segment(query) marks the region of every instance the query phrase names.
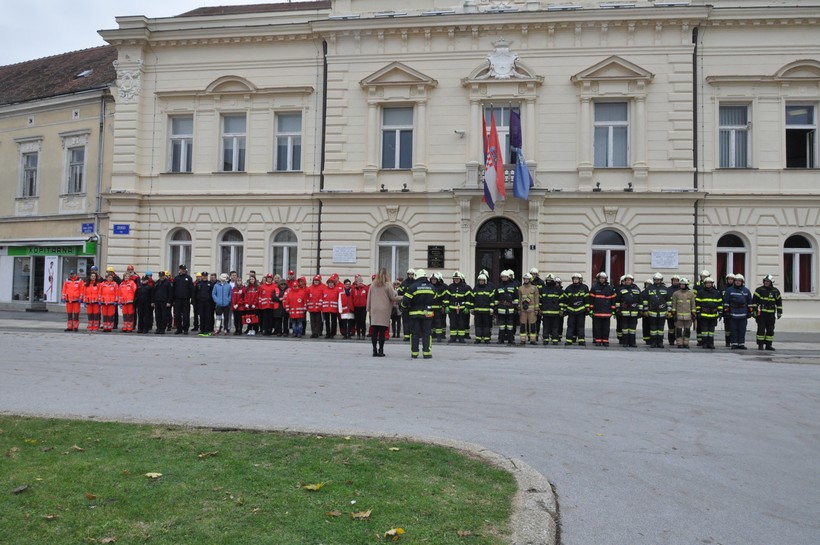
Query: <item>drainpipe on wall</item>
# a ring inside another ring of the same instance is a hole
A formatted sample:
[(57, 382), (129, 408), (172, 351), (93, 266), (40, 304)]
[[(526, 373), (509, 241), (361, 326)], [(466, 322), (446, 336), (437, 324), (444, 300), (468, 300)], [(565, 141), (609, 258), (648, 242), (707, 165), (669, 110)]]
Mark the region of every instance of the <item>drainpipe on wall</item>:
[(102, 240), (99, 232), (100, 228), (100, 220), (102, 204), (102, 183), (104, 155), (104, 140), (106, 108), (106, 100), (107, 90), (103, 90), (100, 99), (100, 115), (99, 124), (98, 147), (97, 178), (97, 186), (96, 203), (94, 215), (94, 237), (96, 238), (95, 261), (95, 265), (99, 268), (101, 265), (101, 252)]
[[(324, 188), (325, 175), (324, 172), (325, 167), (326, 141), (327, 113), (328, 62), (327, 58), (328, 50), (327, 40), (323, 40), (322, 44), (323, 60), (322, 89), (322, 113), (321, 120), (322, 124), (321, 133), (320, 166), (320, 195)], [(317, 243), (316, 266), (316, 274), (320, 274), (321, 262), (322, 222), (323, 203), (320, 197), (319, 202), (317, 229)]]
[[(695, 27), (692, 32), (692, 43), (694, 44), (692, 56), (692, 61), (693, 81), (692, 85), (693, 107), (693, 188), (696, 193), (699, 188), (699, 170), (698, 166), (699, 158), (698, 148), (699, 144), (698, 131), (698, 85), (699, 81), (697, 61), (698, 49), (698, 40), (699, 28)], [(699, 199), (696, 198), (694, 204), (694, 227), (693, 234), (694, 266), (693, 279), (698, 278), (699, 264)]]

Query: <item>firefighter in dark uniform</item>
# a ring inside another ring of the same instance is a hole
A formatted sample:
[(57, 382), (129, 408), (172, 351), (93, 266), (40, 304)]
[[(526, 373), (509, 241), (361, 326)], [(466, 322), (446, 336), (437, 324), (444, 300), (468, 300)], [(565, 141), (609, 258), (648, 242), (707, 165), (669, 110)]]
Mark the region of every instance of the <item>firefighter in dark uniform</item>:
[(650, 348), (663, 348), (664, 344), (663, 339), (664, 326), (666, 321), (669, 310), (669, 302), (668, 289), (663, 282), (663, 275), (657, 271), (653, 277), (653, 284), (648, 289), (644, 291), (644, 298), (642, 304), (642, 310), (645, 316), (649, 318), (650, 336)]
[(464, 280), (464, 275), (459, 271), (455, 271), (452, 276), (453, 281), (447, 288), (444, 293), (444, 306), (446, 311), (449, 316), (450, 326), (450, 343), (466, 343), (466, 337), (469, 327), (469, 311), (472, 305), (472, 289)]
[(612, 315), (615, 309), (615, 291), (608, 281), (608, 274), (602, 271), (598, 273), (595, 281), (589, 290), (589, 295), (590, 315), (592, 319), (594, 345), (605, 347), (609, 347), (610, 325)]
[(437, 293), (433, 305), (433, 311), (434, 313), (432, 325), (432, 333), (433, 339), (441, 341), (445, 340), (446, 334), (446, 317), (444, 309), (444, 303), (447, 287), (443, 280), (443, 275), (437, 271), (430, 276), (430, 282), (434, 287)]
[(553, 274), (548, 274), (540, 288), (540, 295), (539, 299), (543, 325), (543, 345), (551, 343), (556, 346), (560, 341), (560, 331), (559, 327), (562, 320), (562, 295), (563, 291), (557, 283)]
[(567, 317), (566, 341), (565, 346), (576, 344), (580, 346), (585, 346), (585, 320), (589, 307), (588, 301), (589, 289), (587, 285), (583, 283), (583, 279), (581, 273), (574, 273), (571, 278), (572, 283), (562, 292), (561, 305), (563, 312)]
[(176, 328), (175, 334), (188, 334), (190, 326), (191, 300), (194, 294), (194, 281), (187, 272), (187, 267), (183, 264), (179, 266), (179, 272), (173, 281), (174, 309)]
[(415, 273), (416, 281), (405, 290), (401, 304), (402, 310), (406, 312), (410, 323), (411, 331), (411, 358), (418, 358), (420, 341), (422, 345), (423, 359), (431, 359), (433, 305), (436, 295), (436, 290), (427, 278), (426, 271), (419, 269)]
[[(625, 345), (625, 339), (623, 335), (623, 322), (621, 314), (618, 312), (616, 307), (615, 317), (616, 331), (616, 337), (620, 345)], [(618, 286), (613, 286), (617, 295), (620, 290), (624, 285), (624, 281), (626, 276), (625, 274), (620, 277)]]
[(475, 344), (482, 343), (489, 344), (491, 340), (492, 330), (492, 324), (494, 305), (494, 288), (487, 283), (488, 277), (484, 274), (479, 274), (473, 292), (473, 303), (471, 311), (475, 319)]
[[(724, 320), (725, 345), (727, 348), (731, 346), (731, 333), (730, 324), (728, 320)], [(725, 296), (726, 289), (734, 285), (735, 274), (730, 273), (725, 276), (725, 284), (722, 292), (722, 296)], [(719, 320), (723, 318), (723, 314), (720, 315)]]
[(642, 306), (642, 293), (639, 287), (634, 284), (634, 277), (630, 274), (626, 274), (619, 289), (616, 294), (616, 311), (621, 320), (623, 341), (621, 344), (626, 347), (636, 347), (636, 334), (638, 318), (640, 314)]
[[(531, 277), (530, 283), (535, 286), (540, 292), (544, 284), (544, 280), (540, 278), (540, 271), (534, 267), (529, 270)], [(537, 337), (539, 333), (540, 335), (542, 321), (542, 317), (540, 311), (536, 316), (536, 327)]]
[[(415, 271), (412, 269), (407, 269), (406, 278), (402, 281), (397, 291), (398, 297), (401, 298), (415, 281)], [(404, 341), (409, 342), (411, 338), (411, 331), (410, 318), (406, 311), (402, 309), (402, 325), (404, 333)]]
[(172, 327), (172, 315), (171, 310), (174, 302), (173, 291), (173, 287), (170, 280), (170, 271), (160, 271), (158, 280), (154, 288), (152, 295), (152, 299), (155, 315), (156, 330), (155, 334), (163, 334)]
[(767, 275), (763, 278), (762, 285), (756, 289), (753, 295), (753, 304), (755, 310), (757, 325), (757, 331), (756, 338), (759, 351), (763, 350), (765, 345), (765, 350), (775, 350), (772, 345), (774, 336), (775, 320), (781, 318), (783, 311), (781, 294), (778, 288), (774, 287), (774, 279), (771, 275)]
[(746, 330), (748, 319), (752, 317), (754, 308), (752, 304), (753, 298), (751, 291), (744, 285), (745, 279), (741, 273), (734, 276), (734, 285), (728, 286), (724, 292), (724, 317), (731, 334), (731, 349), (746, 350), (745, 341)]
[(650, 344), (651, 340), (651, 334), (650, 319), (643, 306), (643, 302), (646, 301), (648, 289), (653, 285), (653, 280), (649, 278), (644, 281), (644, 288), (641, 299), (642, 303), (641, 308), (641, 313), (642, 333), (644, 344)]
[[(711, 272), (705, 269), (700, 272), (698, 280), (693, 287), (693, 292), (697, 298), (698, 290), (702, 288), (706, 278), (711, 276)], [(696, 321), (695, 326), (696, 332), (697, 346), (702, 346), (702, 333), (700, 321)]]
[[(668, 332), (667, 334), (669, 345), (673, 347), (676, 343), (675, 326), (675, 318), (672, 316), (671, 311), (667, 315), (667, 322)], [(680, 287), (680, 275), (675, 274), (670, 277), (671, 284), (667, 288), (667, 298), (671, 303), (672, 296)]]
[(515, 329), (514, 318), (518, 310), (518, 285), (511, 279), (512, 273), (510, 270), (505, 270), (500, 273), (500, 282), (495, 291), (494, 306), (498, 316), (499, 331), (497, 344), (507, 343), (511, 345), (515, 345)]
[(714, 285), (714, 279), (710, 277), (706, 277), (703, 281), (701, 286), (696, 293), (696, 315), (701, 334), (702, 343), (701, 348), (715, 350), (714, 339), (714, 334), (718, 319), (722, 310), (723, 300), (722, 294)]

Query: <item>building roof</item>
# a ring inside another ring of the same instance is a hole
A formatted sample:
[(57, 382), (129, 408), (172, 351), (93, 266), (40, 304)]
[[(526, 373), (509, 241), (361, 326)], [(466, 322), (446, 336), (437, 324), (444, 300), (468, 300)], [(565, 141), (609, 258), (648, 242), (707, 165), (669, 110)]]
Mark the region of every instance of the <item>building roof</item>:
[(234, 15), (255, 13), (278, 12), (283, 12), (327, 9), (331, 8), (331, 0), (317, 0), (315, 1), (304, 1), (280, 3), (274, 3), (250, 5), (215, 6), (198, 8), (193, 10), (179, 15), (179, 17), (212, 16)]
[(116, 79), (116, 71), (113, 64), (117, 57), (117, 50), (114, 46), (106, 45), (98, 47), (65, 53), (10, 65), (0, 66), (0, 105), (13, 104), (70, 94), (103, 87), (114, 83)]

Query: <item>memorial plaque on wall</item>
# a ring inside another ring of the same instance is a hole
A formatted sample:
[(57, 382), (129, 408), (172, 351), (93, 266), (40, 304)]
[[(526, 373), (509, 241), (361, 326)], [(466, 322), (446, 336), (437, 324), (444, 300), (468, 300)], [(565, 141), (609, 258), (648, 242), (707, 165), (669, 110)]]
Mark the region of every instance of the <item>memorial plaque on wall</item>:
[(442, 245), (428, 245), (427, 267), (433, 269), (443, 269), (445, 265), (445, 247)]

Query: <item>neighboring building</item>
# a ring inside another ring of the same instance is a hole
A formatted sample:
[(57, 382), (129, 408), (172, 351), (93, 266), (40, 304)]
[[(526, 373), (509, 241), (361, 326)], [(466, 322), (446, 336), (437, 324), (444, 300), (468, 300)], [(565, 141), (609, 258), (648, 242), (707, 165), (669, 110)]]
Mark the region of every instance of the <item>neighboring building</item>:
[[(118, 51), (118, 88), (110, 201), (111, 222), (130, 226), (129, 234), (110, 234), (108, 261), (172, 271), (181, 261), (195, 270), (323, 273), (368, 274), (385, 265), (394, 277), (418, 265), (450, 275), (457, 268), (472, 279), (484, 267), (495, 277), (505, 267), (520, 273), (534, 266), (565, 278), (579, 271), (588, 279), (602, 269), (615, 278), (630, 271), (641, 281), (656, 271), (692, 277), (704, 267), (721, 279), (728, 272), (742, 272), (752, 287), (771, 272), (784, 292), (786, 315), (820, 329), (817, 252), (820, 235), (817, 126), (820, 95), (820, 7), (799, 1), (648, 2), (644, 0), (623, 3), (456, 0), (336, 0), (199, 9), (173, 18), (120, 17), (117, 29), (100, 32)], [(490, 128), (493, 113), (507, 170), (507, 198), (491, 210), (482, 202), (484, 165), (482, 117)], [(535, 180), (527, 201), (512, 197), (511, 116), (522, 116), (523, 155)]]
[(110, 45), (0, 67), (0, 196), (0, 303), (7, 307), (45, 308), (45, 302), (60, 302), (63, 280), (72, 269), (83, 275), (100, 257), (97, 234), (106, 231), (107, 221), (101, 212), (100, 187), (107, 192), (110, 177), (113, 100), (109, 89), (117, 77), (113, 66), (117, 53)]

